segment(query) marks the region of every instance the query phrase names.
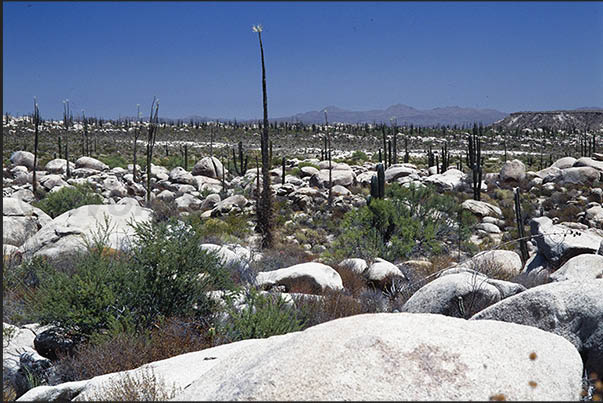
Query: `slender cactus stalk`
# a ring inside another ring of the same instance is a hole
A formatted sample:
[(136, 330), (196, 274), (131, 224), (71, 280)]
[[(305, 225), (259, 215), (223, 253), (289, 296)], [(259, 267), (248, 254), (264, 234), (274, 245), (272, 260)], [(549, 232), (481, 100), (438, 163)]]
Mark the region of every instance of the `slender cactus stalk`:
[(137, 180), (137, 144), (138, 138), (141, 132), (141, 123), (140, 104), (137, 104), (137, 121), (136, 126), (134, 132), (133, 157), (133, 181), (136, 182)]
[(284, 157), (282, 157), (282, 176), (281, 180), (282, 180), (281, 184), (284, 185), (285, 183), (286, 162), (286, 158)]
[(261, 33), (263, 29), (261, 25), (253, 26), (253, 31), (258, 34), (260, 48), (262, 69), (263, 116), (263, 125), (261, 146), (262, 158), (262, 168), (263, 186), (260, 209), (261, 214), (259, 222), (260, 231), (262, 235), (262, 248), (270, 248), (273, 246), (272, 197), (270, 183), (269, 166), (270, 168), (269, 152), (268, 148), (270, 144), (269, 135), (269, 128), (267, 100), (266, 79), (264, 53)]
[(69, 178), (70, 176), (69, 158), (68, 147), (68, 132), (72, 118), (71, 111), (70, 113), (69, 99), (63, 101), (64, 107), (64, 111), (63, 120), (65, 128), (65, 149), (66, 171), (66, 177)]
[(155, 145), (156, 139), (159, 123), (158, 117), (159, 101), (155, 96), (151, 106), (151, 110), (147, 138), (147, 162), (146, 160), (147, 176), (146, 180), (147, 182), (147, 204), (150, 205), (151, 201), (151, 168), (153, 153), (153, 149)]
[(65, 151), (66, 169), (66, 177), (69, 178), (70, 178), (70, 174), (69, 157), (68, 138), (67, 136), (65, 139)]
[(521, 207), (520, 198), (520, 189), (518, 186), (515, 190), (514, 199), (515, 205), (516, 221), (518, 230), (518, 234), (520, 241), (520, 248), (522, 263), (524, 266), (529, 257), (527, 248), (527, 244), (523, 222)]
[(188, 170), (188, 147), (186, 143), (184, 146), (184, 169), (187, 170)]
[(36, 194), (37, 186), (37, 176), (36, 169), (37, 171), (38, 149), (39, 129), (40, 117), (39, 110), (36, 98), (34, 96), (34, 109), (32, 119), (34, 126), (34, 134), (35, 132), (34, 141), (34, 158), (32, 178), (32, 186), (34, 195)]

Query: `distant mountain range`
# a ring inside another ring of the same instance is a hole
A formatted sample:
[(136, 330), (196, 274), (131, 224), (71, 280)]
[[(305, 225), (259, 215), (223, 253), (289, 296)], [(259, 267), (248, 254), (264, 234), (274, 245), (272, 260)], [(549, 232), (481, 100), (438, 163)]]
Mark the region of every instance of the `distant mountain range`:
[(593, 107), (586, 107), (572, 110), (536, 111), (515, 112), (501, 120), (493, 123), (494, 128), (506, 130), (515, 130), (544, 128), (548, 128), (558, 130), (580, 131), (587, 130), (599, 130), (603, 129), (603, 108)]
[(418, 126), (452, 125), (472, 124), (476, 121), (488, 125), (505, 117), (509, 114), (491, 109), (484, 109), (464, 108), (456, 106), (448, 107), (441, 107), (424, 110), (417, 109), (403, 104), (395, 104), (383, 110), (352, 111), (333, 106), (328, 106), (319, 110), (296, 114), (292, 116), (272, 119), (274, 121), (302, 122), (308, 124), (325, 122), (324, 112), (326, 108), (329, 122), (352, 123), (384, 123), (389, 124), (392, 119), (396, 120), (398, 125), (408, 125), (412, 124)]
[[(469, 126), (476, 122), (485, 125), (493, 124), (506, 126), (519, 114), (524, 114), (525, 118), (514, 120), (523, 122), (527, 125), (532, 125), (542, 121), (540, 117), (532, 119), (535, 115), (548, 115), (553, 113), (562, 114), (573, 114), (582, 116), (581, 113), (588, 112), (603, 112), (603, 108), (595, 107), (584, 107), (565, 111), (515, 112), (511, 114), (492, 109), (485, 109), (465, 108), (456, 106), (444, 107), (422, 110), (401, 104), (397, 104), (384, 109), (378, 109), (363, 111), (355, 111), (347, 110), (334, 106), (327, 106), (318, 110), (305, 112), (286, 117), (270, 118), (270, 122), (299, 122), (307, 124), (317, 124), (324, 123), (325, 119), (324, 111), (326, 110), (329, 123), (335, 122), (353, 124), (374, 123), (384, 123), (389, 125), (394, 118), (397, 125), (433, 126), (442, 125), (464, 125)], [(167, 122), (180, 120), (186, 122), (192, 121), (196, 122), (219, 121), (226, 122), (234, 119), (212, 118), (203, 116), (193, 115), (177, 119), (167, 118), (159, 119)], [(237, 120), (242, 123), (256, 122), (260, 119)]]

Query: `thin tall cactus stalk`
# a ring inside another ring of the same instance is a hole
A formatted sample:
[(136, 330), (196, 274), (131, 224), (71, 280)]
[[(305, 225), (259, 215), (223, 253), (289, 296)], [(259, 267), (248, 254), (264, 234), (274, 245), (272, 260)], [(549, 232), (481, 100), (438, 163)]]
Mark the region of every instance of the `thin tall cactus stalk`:
[(281, 184), (283, 185), (285, 184), (286, 166), (286, 159), (283, 155), (282, 160), (282, 171)]
[(242, 141), (238, 141), (238, 162), (237, 157), (233, 148), (232, 150), (234, 169), (238, 176), (243, 176), (247, 170), (248, 160), (248, 156), (243, 156), (243, 150)]
[(89, 156), (90, 154), (89, 146), (88, 133), (88, 123), (87, 119), (83, 110), (82, 111), (82, 118), (83, 126), (84, 146), (85, 152), (84, 150), (84, 155)]
[(188, 146), (186, 143), (184, 146), (184, 169), (187, 170), (188, 170)]
[(147, 204), (150, 205), (151, 201), (151, 167), (153, 155), (153, 150), (155, 145), (156, 139), (159, 124), (158, 113), (159, 105), (159, 101), (155, 96), (154, 98), (151, 107), (147, 138), (147, 159), (146, 163), (147, 177), (146, 179), (147, 183)]
[(266, 77), (264, 53), (262, 38), (261, 34), (263, 30), (262, 25), (255, 25), (252, 30), (258, 34), (261, 55), (262, 75), (263, 111), (263, 122), (261, 143), (263, 187), (260, 206), (259, 227), (262, 237), (262, 248), (271, 248), (274, 242), (273, 237), (272, 197), (270, 185), (270, 180), (269, 169), (270, 165), (268, 148), (270, 143), (269, 136), (268, 108), (267, 103)]
[(516, 187), (514, 194), (514, 200), (515, 206), (516, 220), (518, 232), (518, 236), (520, 240), (520, 248), (522, 263), (524, 266), (529, 257), (523, 222), (522, 213), (520, 199), (520, 187)]
[(141, 132), (141, 123), (140, 104), (137, 104), (137, 121), (136, 126), (134, 132), (133, 157), (133, 181), (136, 182), (137, 180), (137, 143), (139, 136)]
[(325, 153), (329, 163), (329, 183), (328, 196), (327, 203), (330, 208), (332, 201), (332, 171), (331, 148), (331, 142), (330, 131), (328, 127), (328, 118), (327, 111), (325, 108), (324, 112), (325, 116), (325, 128), (326, 132), (325, 141)]
[(69, 99), (63, 101), (64, 109), (63, 120), (65, 128), (65, 149), (66, 171), (66, 175), (68, 179), (70, 176), (69, 158), (68, 147), (68, 131), (71, 123), (72, 117), (69, 104)]
[(474, 200), (479, 201), (481, 200), (481, 194), (482, 168), (481, 145), (481, 139), (475, 134), (469, 135), (468, 144), (468, 154), (467, 158), (468, 165), (472, 172), (472, 182), (473, 196)]
[(384, 168), (387, 169), (388, 165), (388, 154), (387, 149), (387, 138), (385, 128), (385, 124), (382, 125), (383, 146), (384, 158), (383, 157), (384, 164)]
[(37, 171), (38, 149), (39, 131), (40, 117), (39, 110), (36, 98), (34, 96), (34, 109), (32, 117), (34, 128), (34, 158), (32, 178), (32, 186), (34, 195), (36, 194), (37, 186), (37, 176), (36, 169)]
[(397, 164), (398, 163), (397, 152), (397, 129), (395, 124), (394, 123), (393, 130), (393, 164)]
[(66, 169), (66, 177), (69, 178), (70, 178), (70, 174), (69, 157), (68, 138), (67, 136), (65, 139), (65, 151)]

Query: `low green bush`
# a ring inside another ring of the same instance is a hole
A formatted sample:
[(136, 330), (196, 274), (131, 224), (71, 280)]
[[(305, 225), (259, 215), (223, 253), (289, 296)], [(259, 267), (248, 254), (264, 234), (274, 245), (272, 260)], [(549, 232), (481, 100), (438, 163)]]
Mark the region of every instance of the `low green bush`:
[(272, 336), (302, 330), (302, 325), (301, 320), (298, 313), (294, 307), (288, 306), (285, 300), (279, 295), (261, 294), (258, 290), (251, 289), (246, 293), (244, 301), (245, 307), (241, 309), (236, 307), (232, 299), (228, 299), (228, 306), (227, 311), (229, 315), (225, 323), (221, 324), (219, 329), (219, 333), (226, 342), (231, 342), (248, 339), (257, 338), (266, 338)]
[(199, 213), (194, 213), (183, 219), (186, 223), (191, 225), (197, 233), (200, 238), (203, 242), (222, 243), (225, 241), (240, 242), (248, 236), (251, 231), (248, 225), (248, 216), (245, 214), (230, 214), (220, 217), (202, 218)]
[(228, 272), (215, 255), (202, 249), (200, 236), (188, 225), (172, 220), (159, 223), (153, 222), (134, 224), (136, 235), (128, 252), (118, 252), (108, 248), (99, 241), (91, 242), (86, 253), (81, 253), (76, 262), (77, 271), (70, 275), (57, 269), (45, 278), (26, 300), (26, 306), (31, 319), (42, 324), (52, 324), (85, 337), (115, 329), (132, 327), (137, 330), (146, 329), (161, 317), (182, 316), (205, 317), (214, 313), (215, 305), (206, 295), (207, 291), (218, 289), (233, 289), (234, 285)]
[(459, 204), (453, 197), (439, 193), (430, 187), (403, 187), (397, 184), (393, 184), (387, 188), (386, 199), (374, 199), (366, 206), (346, 213), (341, 226), (341, 233), (335, 240), (330, 257), (337, 261), (349, 257), (363, 258), (370, 261), (377, 257), (381, 257), (391, 261), (416, 255), (436, 254), (446, 252), (445, 241), (466, 240), (470, 234), (469, 229), (475, 219), (468, 213), (461, 210)]
[(97, 204), (103, 204), (103, 198), (88, 184), (79, 184), (72, 187), (65, 187), (56, 192), (50, 192), (41, 200), (32, 204), (41, 209), (53, 218), (73, 209), (86, 205)]

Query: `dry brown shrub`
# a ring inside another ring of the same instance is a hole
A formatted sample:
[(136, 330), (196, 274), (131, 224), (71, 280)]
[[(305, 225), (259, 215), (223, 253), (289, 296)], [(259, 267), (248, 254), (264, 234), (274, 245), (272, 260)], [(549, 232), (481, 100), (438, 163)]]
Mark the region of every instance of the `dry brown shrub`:
[(508, 281), (515, 277), (512, 273), (504, 269), (504, 265), (500, 262), (490, 258), (483, 258), (476, 260), (469, 260), (467, 263), (467, 267), (470, 269), (478, 272), (484, 274), (490, 278), (495, 279), (501, 280)]
[(202, 350), (213, 346), (212, 338), (209, 333), (208, 328), (187, 321), (174, 318), (170, 318), (158, 325), (147, 335), (133, 336), (127, 333), (119, 333), (101, 342), (95, 344), (91, 343), (78, 346), (73, 356), (61, 356), (57, 364), (57, 369), (63, 381), (82, 380), (109, 373), (123, 371), (137, 368), (147, 363), (161, 360), (185, 353)]
[(305, 328), (336, 319), (366, 313), (372, 313), (377, 312), (376, 304), (371, 301), (367, 298), (357, 298), (347, 295), (340, 291), (334, 291), (330, 290), (323, 293), (323, 295), (317, 298), (301, 297), (295, 297), (296, 305), (301, 311)]
[(332, 267), (336, 270), (341, 277), (344, 289), (353, 297), (358, 297), (362, 293), (367, 290), (368, 286), (367, 280), (363, 275), (356, 272), (346, 267), (337, 265)]
[(307, 294), (320, 294), (323, 292), (316, 286), (312, 286), (312, 283), (309, 281), (305, 281), (302, 279), (296, 279), (296, 281), (293, 281), (290, 285), (286, 286), (286, 292), (290, 293)]
[(16, 391), (12, 385), (7, 382), (7, 380), (3, 380), (3, 402), (14, 401), (16, 400), (17, 396)]
[(175, 397), (179, 390), (175, 385), (170, 386), (155, 374), (152, 368), (147, 367), (134, 374), (127, 374), (111, 381), (102, 387), (102, 391), (96, 391), (91, 400), (98, 401), (166, 401)]
[(252, 263), (252, 268), (259, 272), (260, 271), (271, 271), (291, 266), (297, 264), (309, 262), (314, 260), (318, 257), (308, 253), (305, 249), (298, 245), (286, 244), (277, 244), (274, 248), (265, 250), (262, 252), (262, 256), (260, 260)]

